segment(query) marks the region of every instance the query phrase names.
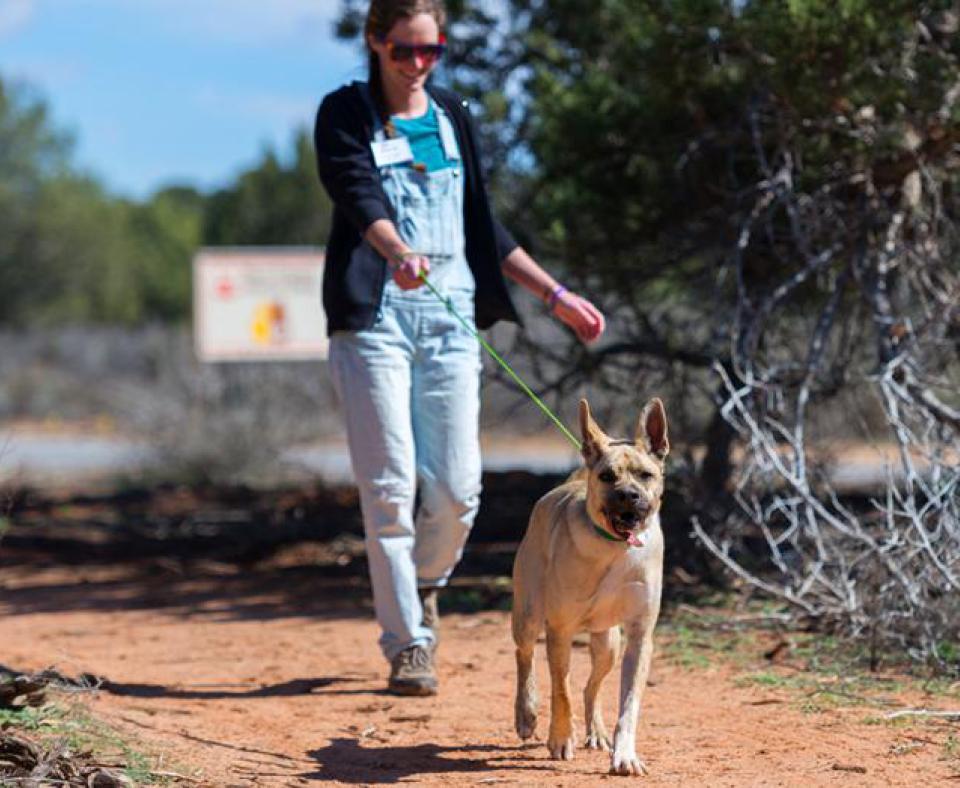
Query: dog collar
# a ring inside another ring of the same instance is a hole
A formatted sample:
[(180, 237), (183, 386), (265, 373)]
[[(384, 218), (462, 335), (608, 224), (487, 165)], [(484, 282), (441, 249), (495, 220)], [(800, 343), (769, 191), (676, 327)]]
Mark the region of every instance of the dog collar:
[(595, 524), (593, 524), (594, 529), (598, 534), (611, 541), (624, 542), (628, 540), (622, 539), (613, 535), (606, 530), (600, 527)]

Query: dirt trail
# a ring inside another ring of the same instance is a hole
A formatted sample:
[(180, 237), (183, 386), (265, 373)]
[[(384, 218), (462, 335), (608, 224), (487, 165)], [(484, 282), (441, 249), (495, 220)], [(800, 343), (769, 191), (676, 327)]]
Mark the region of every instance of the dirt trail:
[[(214, 566), (188, 576), (154, 567), (149, 576), (119, 568), (5, 568), (0, 603), (3, 663), (26, 671), (55, 664), (64, 674), (95, 673), (110, 681), (87, 700), (94, 713), (139, 739), (147, 749), (164, 755), (165, 768), (182, 771), (211, 786), (414, 783), (428, 786), (505, 784), (579, 786), (631, 780), (606, 775), (607, 754), (580, 750), (572, 763), (550, 762), (542, 738), (547, 722), (542, 715), (536, 743), (521, 746), (512, 730), (513, 654), (505, 612), (445, 615), (439, 657), (441, 695), (426, 699), (399, 699), (383, 694), (384, 664), (375, 645), (376, 629), (365, 597), (350, 578), (330, 579), (294, 568), (265, 576)], [(651, 770), (644, 786), (856, 786), (957, 784), (960, 764), (944, 747), (956, 727), (922, 728), (867, 724), (875, 709), (860, 706), (809, 713), (799, 712), (795, 695), (779, 688), (744, 686), (730, 667), (690, 670), (661, 657), (655, 667), (657, 682), (647, 693), (637, 749)], [(574, 653), (574, 685), (579, 695), (589, 662), (585, 648)], [(618, 677), (612, 675), (604, 689), (605, 718), (612, 723)], [(541, 694), (548, 698), (543, 654), (537, 653)], [(930, 703), (929, 697), (899, 697), (904, 705)]]

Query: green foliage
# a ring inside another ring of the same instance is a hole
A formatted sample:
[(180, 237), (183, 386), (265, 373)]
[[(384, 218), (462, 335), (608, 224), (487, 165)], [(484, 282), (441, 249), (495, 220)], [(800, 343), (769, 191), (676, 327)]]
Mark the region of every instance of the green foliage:
[(287, 166), (270, 150), (265, 151), (257, 166), (241, 174), (236, 182), (210, 196), (207, 206), (204, 225), (204, 243), (211, 245), (261, 245), (272, 244), (317, 245), (324, 243), (329, 230), (332, 207), (317, 178), (315, 157), (311, 138), (301, 130), (294, 138), (292, 162)]
[(328, 234), (331, 208), (317, 180), (311, 138), (301, 130), (294, 139), (292, 161), (288, 165), (270, 150), (256, 166), (241, 174), (233, 184), (208, 196), (186, 185), (163, 189), (140, 203), (110, 196), (96, 180), (79, 172), (71, 164), (71, 140), (53, 127), (46, 105), (22, 87), (9, 87), (0, 79), (0, 324), (20, 326), (76, 322), (136, 324), (148, 321), (182, 322), (189, 314), (191, 294), (191, 260), (201, 244), (222, 245), (271, 244), (290, 245), (321, 245)]
[[(668, 4), (645, 0), (606, 0), (585, 10), (581, 3), (557, 0), (546, 4), (513, 3), (531, 10), (528, 46), (540, 56), (528, 86), (533, 97), (531, 142), (539, 177), (535, 219), (555, 253), (586, 274), (600, 266), (612, 291), (638, 298), (638, 280), (645, 288), (679, 270), (677, 288), (695, 284), (683, 262), (698, 253), (705, 262), (720, 247), (727, 247), (738, 218), (738, 195), (764, 177), (757, 164), (757, 142), (748, 121), (752, 114), (760, 127), (760, 150), (790, 144), (802, 158), (803, 177), (813, 189), (843, 172), (877, 169), (898, 155), (903, 121), (939, 108), (956, 75), (955, 57), (916, 50), (917, 24), (926, 9), (906, 0), (828, 2), (824, 0), (730, 3), (723, 0), (688, 0)], [(865, 109), (885, 133), (874, 137), (851, 133)]]
[(960, 667), (960, 646), (956, 642), (948, 641), (943, 641), (938, 644), (935, 655), (938, 660), (949, 665), (954, 666), (955, 670)]
[[(563, 268), (610, 307), (679, 304), (693, 311), (715, 308), (716, 266), (732, 247), (745, 212), (744, 195), (764, 178), (758, 156), (788, 149), (797, 157), (798, 191), (809, 192), (857, 175), (897, 188), (903, 175), (905, 139), (915, 130), (930, 148), (937, 132), (948, 149), (959, 102), (944, 102), (957, 73), (957, 37), (948, 0), (840, 0), (679, 0), (667, 4), (657, 0), (503, 0), (512, 13), (496, 15), (480, 0), (450, 2), (451, 56), (444, 70), (459, 89), (476, 98), (497, 207), (551, 268)], [(328, 232), (331, 208), (316, 179), (310, 135), (298, 132), (288, 157), (266, 149), (256, 164), (210, 196), (184, 187), (164, 190), (139, 204), (117, 199), (70, 166), (71, 140), (52, 126), (46, 105), (26, 91), (0, 83), (0, 324), (89, 320), (129, 323), (183, 319), (189, 311), (190, 258), (199, 244), (320, 244)], [(762, 285), (783, 269), (792, 252), (774, 242), (751, 245), (743, 268), (750, 281)], [(366, 0), (342, 0), (341, 36), (354, 37), (359, 31)], [(773, 216), (773, 229), (788, 218)]]
[(19, 707), (0, 707), (0, 729), (16, 728), (26, 731), (36, 731), (49, 724), (52, 717), (59, 719), (63, 716), (62, 710), (56, 709), (48, 705), (40, 707), (29, 706)]
[(51, 176), (64, 169), (72, 144), (68, 136), (54, 130), (50, 126), (49, 112), (44, 102), (34, 96), (23, 87), (11, 87), (0, 82), (0, 170), (3, 174), (0, 193), (5, 200), (15, 197), (24, 198), (33, 194), (44, 177)]
[(87, 321), (131, 324), (147, 320), (181, 319), (190, 301), (190, 259), (199, 242), (201, 210), (163, 191), (142, 205), (110, 198), (94, 180), (67, 174), (46, 180), (38, 188), (30, 217), (23, 222), (15, 244), (0, 271), (7, 301), (0, 313), (0, 321), (20, 325)]
[(70, 140), (51, 131), (47, 106), (21, 88), (11, 88), (0, 82), (0, 316), (6, 317), (12, 314), (23, 299), (29, 297), (31, 289), (30, 272), (15, 263), (36, 240), (32, 225), (41, 203), (44, 181), (61, 173), (70, 149)]
[(167, 785), (173, 782), (164, 775), (157, 775), (152, 770), (152, 758), (144, 753), (139, 742), (134, 741), (91, 715), (85, 705), (79, 702), (56, 702), (34, 707), (0, 708), (0, 728), (17, 732), (27, 732), (31, 740), (48, 749), (67, 747), (66, 751), (80, 757), (82, 761), (119, 762), (125, 775), (137, 785)]
[(101, 315), (102, 319), (128, 321), (132, 315), (132, 304), (125, 303), (123, 293), (128, 283), (121, 247), (123, 239), (118, 227), (123, 213), (120, 206), (110, 201), (96, 182), (69, 174), (44, 182), (33, 219), (31, 243), (22, 249), (13, 269), (20, 272), (29, 295), (17, 305), (16, 316), (19, 323), (47, 323), (59, 320), (78, 321)]
[[(668, 3), (657, 0), (503, 0), (504, 13), (493, 17), (489, 3), (468, 0), (449, 4), (451, 52), (441, 77), (476, 99), (497, 207), (549, 268), (560, 268), (612, 310), (623, 306), (642, 315), (669, 307), (714, 318), (720, 299), (731, 297), (737, 278), (726, 277), (727, 292), (718, 292), (716, 270), (729, 260), (758, 187), (769, 175), (763, 166), (786, 150), (795, 158), (796, 193), (811, 195), (847, 180), (897, 190), (906, 171), (905, 138), (913, 127), (934, 135), (959, 67), (956, 22), (951, 1), (876, 0), (678, 0)], [(779, 236), (791, 220), (782, 213), (769, 217), (770, 237), (752, 241), (744, 256), (745, 286), (770, 288), (804, 258)], [(355, 38), (361, 29), (366, 0), (341, 0), (340, 36)], [(718, 331), (715, 344), (704, 338), (701, 359), (724, 355), (728, 338)], [(817, 288), (808, 285), (784, 309), (802, 315)], [(840, 200), (859, 210), (865, 190), (850, 187)], [(666, 348), (701, 339), (680, 333), (661, 337)], [(939, 160), (950, 147), (945, 143), (936, 150)]]
[(200, 242), (206, 199), (191, 187), (171, 187), (158, 192), (144, 205), (133, 204), (126, 206), (126, 222), (130, 230), (131, 248), (128, 258), (135, 270), (133, 275), (139, 285), (141, 313), (153, 319), (171, 321), (183, 318), (191, 297), (191, 278), (190, 261)]

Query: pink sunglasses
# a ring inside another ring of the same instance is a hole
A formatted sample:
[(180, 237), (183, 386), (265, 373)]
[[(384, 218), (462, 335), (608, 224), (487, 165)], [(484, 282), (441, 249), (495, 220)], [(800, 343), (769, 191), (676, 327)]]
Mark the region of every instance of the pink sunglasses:
[(438, 44), (408, 44), (389, 40), (381, 36), (380, 41), (386, 45), (388, 54), (391, 60), (397, 62), (410, 61), (416, 57), (427, 63), (433, 63), (439, 60), (445, 53), (447, 48), (445, 36), (441, 33)]

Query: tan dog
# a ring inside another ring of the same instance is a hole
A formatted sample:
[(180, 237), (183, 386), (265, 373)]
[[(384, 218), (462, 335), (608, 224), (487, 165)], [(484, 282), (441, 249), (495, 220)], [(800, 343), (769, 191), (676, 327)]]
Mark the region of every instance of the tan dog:
[[(664, 460), (669, 449), (665, 411), (660, 399), (652, 399), (641, 412), (634, 441), (610, 439), (593, 420), (586, 400), (581, 400), (579, 413), (585, 466), (537, 502), (514, 563), (513, 633), (517, 662), (516, 729), (522, 740), (533, 736), (537, 718), (537, 697), (532, 663), (536, 639), (545, 627), (551, 683), (551, 718), (547, 744), (552, 758), (572, 760), (575, 748), (569, 685), (569, 667), (573, 636), (582, 631), (589, 631), (592, 668), (584, 693), (587, 747), (611, 750), (611, 773), (640, 774), (646, 770), (635, 749), (637, 718), (651, 663), (654, 627), (658, 618), (662, 585), (663, 539), (658, 517), (664, 481)], [(612, 743), (608, 737), (596, 699), (601, 683), (615, 663), (622, 623), (627, 637), (622, 663), (619, 713)]]

